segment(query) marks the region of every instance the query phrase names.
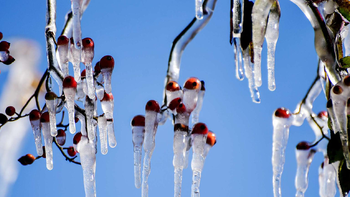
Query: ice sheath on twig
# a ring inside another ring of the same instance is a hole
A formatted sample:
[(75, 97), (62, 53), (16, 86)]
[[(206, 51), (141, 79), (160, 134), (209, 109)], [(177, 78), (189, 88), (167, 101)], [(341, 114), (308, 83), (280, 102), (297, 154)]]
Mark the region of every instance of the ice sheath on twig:
[(29, 115), (29, 119), (32, 127), (35, 143), (36, 147), (36, 151), (39, 156), (42, 156), (43, 154), (42, 142), (41, 133), (41, 128), (40, 119), (41, 115), (39, 111), (37, 110), (32, 110)]
[(110, 93), (112, 92), (111, 81), (112, 74), (114, 67), (114, 59), (112, 56), (108, 55), (103, 57), (102, 57), (99, 64), (100, 66), (101, 72), (103, 76), (104, 80), (105, 87), (105, 91), (108, 93)]
[(83, 42), (82, 57), (82, 61), (86, 68), (86, 75), (87, 91), (87, 95), (88, 95), (90, 99), (95, 99), (95, 93), (94, 80), (93, 75), (92, 62), (94, 55), (94, 43), (92, 39), (90, 38), (85, 38), (81, 41)]
[(42, 131), (44, 139), (45, 148), (46, 162), (46, 166), (48, 170), (52, 170), (53, 168), (53, 154), (52, 147), (53, 137), (51, 136), (50, 129), (50, 121), (49, 114), (48, 112), (44, 112), (41, 116), (41, 120), (40, 118), (41, 123)]
[(132, 132), (133, 151), (134, 153), (134, 179), (136, 189), (141, 187), (141, 167), (142, 147), (144, 138), (145, 126), (145, 117), (141, 115), (138, 115), (133, 118), (131, 122)]
[(240, 80), (243, 80), (244, 76), (242, 62), (242, 57), (241, 38), (241, 34), (243, 29), (244, 9), (244, 0), (231, 0), (231, 10), (230, 14), (231, 18), (230, 23), (230, 41), (231, 45), (234, 44), (234, 54), (235, 58), (236, 74), (236, 78)]
[(101, 101), (101, 106), (107, 120), (107, 125), (108, 139), (109, 145), (112, 149), (113, 148), (117, 145), (116, 137), (115, 139), (114, 126), (113, 117), (114, 103), (114, 99), (112, 93), (106, 93), (105, 91), (103, 99)]
[(56, 118), (56, 114), (57, 104), (57, 95), (53, 92), (47, 92), (45, 96), (46, 104), (46, 106), (48, 110), (50, 117), (50, 126), (51, 136), (55, 137), (56, 136), (57, 136)]
[(76, 93), (77, 83), (72, 76), (67, 76), (63, 81), (63, 91), (65, 95), (66, 101), (66, 106), (68, 111), (69, 117), (69, 125), (70, 131), (73, 135), (76, 131), (75, 124), (75, 108), (74, 110), (75, 101), (74, 103)]

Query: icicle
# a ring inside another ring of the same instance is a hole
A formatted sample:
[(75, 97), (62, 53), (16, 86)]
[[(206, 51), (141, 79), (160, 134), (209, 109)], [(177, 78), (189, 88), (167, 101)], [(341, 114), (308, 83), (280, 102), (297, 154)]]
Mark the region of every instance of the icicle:
[(98, 99), (101, 100), (103, 99), (104, 93), (105, 91), (103, 86), (99, 85), (97, 85), (96, 90), (96, 94)]
[(189, 160), (189, 154), (191, 153), (189, 153), (192, 146), (191, 134), (188, 134), (186, 137), (186, 151), (184, 164), (184, 168), (185, 170), (188, 166)]
[(295, 196), (298, 197), (304, 197), (304, 194), (308, 186), (308, 174), (309, 168), (313, 158), (315, 151), (311, 149), (310, 148), (309, 144), (306, 142), (301, 142), (296, 146), (296, 150), (297, 170), (295, 180), (295, 186), (297, 191)]
[(245, 50), (243, 51), (244, 61), (244, 65), (245, 75), (248, 80), (248, 85), (250, 90), (252, 101), (256, 103), (260, 103), (260, 95), (259, 91), (254, 82), (253, 69), (253, 64), (250, 60), (251, 58), (249, 55), (249, 47)]
[(139, 189), (141, 186), (141, 164), (142, 150), (142, 146), (144, 138), (145, 126), (145, 117), (141, 115), (138, 115), (133, 118), (131, 122), (132, 130), (132, 140), (133, 144), (134, 160), (134, 175), (135, 187)]
[(41, 120), (40, 118), (41, 124), (44, 140), (45, 148), (46, 162), (46, 166), (48, 170), (52, 170), (53, 168), (53, 154), (52, 147), (53, 137), (51, 136), (50, 129), (50, 123), (49, 114), (50, 113), (46, 112), (41, 115)]
[(267, 18), (274, 0), (260, 0), (255, 2), (252, 11), (252, 21), (253, 35), (254, 57), (254, 77), (256, 86), (259, 87), (262, 85), (261, 74), (261, 55), (262, 47), (264, 40)]
[(57, 48), (56, 53), (57, 59), (59, 66), (61, 69), (64, 77), (68, 76), (69, 75), (68, 62), (69, 44), (69, 40), (66, 36), (62, 35), (57, 39)]
[(192, 113), (192, 124), (194, 124), (198, 123), (199, 119), (199, 115), (202, 107), (205, 91), (205, 84), (203, 80), (201, 82), (201, 90), (199, 91), (197, 103), (196, 107)]
[(171, 101), (172, 101), (176, 98), (182, 98), (183, 96), (183, 92), (179, 84), (175, 81), (170, 81), (166, 86), (165, 90), (167, 101), (166, 105), (169, 105)]
[(76, 131), (75, 124), (75, 116), (74, 101), (76, 92), (77, 84), (77, 83), (72, 76), (67, 76), (63, 81), (63, 89), (66, 99), (67, 108), (69, 116), (69, 125), (70, 131), (73, 135)]
[(319, 181), (320, 187), (319, 191), (320, 197), (334, 197), (336, 194), (336, 171), (333, 166), (333, 165), (328, 163), (329, 161), (327, 157), (320, 167), (319, 172)]
[(334, 50), (333, 43), (328, 42), (331, 39), (324, 21), (319, 12), (317, 8), (316, 8), (311, 0), (290, 0), (297, 5), (308, 19), (313, 27), (315, 35), (315, 48), (317, 53), (319, 57), (325, 64), (325, 69), (330, 80), (332, 84), (336, 84), (337, 82), (341, 80), (335, 69), (336, 65), (335, 55)]
[(76, 49), (81, 49), (82, 45), (81, 30), (81, 22), (82, 6), (83, 0), (71, 0), (71, 8), (73, 16), (73, 31), (74, 45)]
[(101, 152), (104, 156), (105, 155), (108, 153), (107, 138), (107, 120), (103, 113), (102, 115), (98, 117), (98, 122), (99, 132), (100, 140)]
[(80, 82), (77, 83), (77, 89), (75, 101), (76, 100), (84, 102), (85, 100), (85, 98), (87, 94), (86, 76), (86, 70), (84, 69), (81, 73), (81, 78)]
[(267, 51), (268, 61), (268, 87), (270, 91), (274, 91), (276, 89), (275, 78), (275, 56), (276, 44), (278, 39), (279, 33), (279, 22), (281, 14), (279, 2), (276, 0), (272, 5), (268, 19), (266, 30), (265, 38), (266, 38), (268, 53)]
[(174, 155), (173, 159), (174, 173), (174, 197), (181, 197), (182, 173), (184, 168), (185, 162), (185, 158), (187, 145), (186, 142), (186, 138), (188, 134), (188, 126), (183, 124), (178, 123), (174, 125), (174, 140), (173, 147)]
[(90, 99), (94, 99), (95, 97), (95, 92), (94, 83), (92, 66), (92, 62), (94, 55), (94, 43), (92, 39), (90, 38), (85, 38), (81, 41), (83, 42), (82, 57), (82, 61), (83, 63), (86, 67), (86, 81), (87, 85), (88, 95), (90, 98)]
[[(78, 118), (80, 122), (81, 127), (80, 130), (83, 135), (87, 135), (86, 130), (87, 130), (86, 127), (85, 119), (85, 115), (81, 114), (78, 110), (76, 113), (76, 117), (77, 118)], [(79, 122), (76, 120), (78, 119), (76, 119), (75, 118), (75, 123)]]
[(191, 113), (196, 107), (198, 98), (198, 94), (201, 88), (201, 84), (200, 80), (194, 77), (187, 79), (184, 85), (183, 94), (183, 102), (186, 107), (187, 111), (187, 112)]
[(111, 78), (114, 67), (114, 60), (112, 56), (108, 55), (103, 57), (102, 57), (100, 61), (100, 66), (102, 75), (103, 75), (105, 87), (105, 91), (108, 93), (111, 93), (112, 89), (111, 84)]
[(192, 182), (191, 193), (191, 197), (198, 197), (200, 196), (199, 185), (200, 187), (201, 173), (204, 165), (205, 157), (204, 152), (204, 148), (206, 143), (208, 131), (208, 129), (206, 125), (202, 123), (197, 123), (193, 128), (191, 136), (192, 139), (193, 153), (191, 164), (191, 166), (193, 173)]
[(74, 40), (72, 37), (70, 40), (70, 46), (69, 55), (68, 53), (69, 60), (73, 65), (74, 74), (74, 78), (78, 83), (81, 79), (80, 78), (80, 71), (81, 53), (81, 49), (78, 49), (74, 47)]
[(46, 108), (47, 106), (50, 117), (50, 126), (51, 136), (55, 137), (56, 136), (57, 136), (56, 118), (57, 102), (57, 95), (53, 92), (47, 92), (45, 96), (46, 104)]
[(244, 2), (241, 0), (233, 0), (233, 5), (231, 1), (231, 12), (232, 12), (231, 16), (233, 17), (231, 20), (231, 34), (233, 38), (234, 48), (235, 61), (236, 69), (236, 78), (240, 80), (243, 80), (244, 76), (242, 64), (242, 58), (241, 43), (240, 39), (243, 28), (243, 19), (244, 11), (243, 13), (244, 6)]
[(101, 106), (103, 111), (104, 111), (107, 121), (107, 126), (108, 136), (109, 146), (112, 148), (114, 148), (117, 144), (115, 137), (114, 131), (113, 118), (114, 100), (112, 93), (107, 94), (105, 91), (103, 99), (101, 101)]
[(81, 139), (79, 143), (78, 142), (77, 151), (79, 152), (80, 156), (81, 164), (83, 171), (84, 182), (85, 196), (88, 197), (95, 197), (96, 195), (95, 173), (96, 169), (96, 160), (95, 149), (95, 145), (93, 142), (89, 142), (88, 138), (85, 136), (81, 136)]
[(107, 119), (107, 128), (108, 138), (109, 146), (112, 148), (116, 147), (117, 143), (114, 130), (114, 124), (113, 119)]
[(94, 141), (95, 137), (96, 137), (96, 133), (94, 131), (94, 126), (92, 122), (94, 115), (95, 103), (95, 99), (91, 99), (87, 96), (86, 96), (84, 104), (85, 111), (86, 113), (86, 124), (88, 133), (88, 137), (90, 141)]
[(155, 137), (157, 130), (158, 125), (157, 122), (157, 114), (159, 113), (160, 109), (159, 105), (156, 101), (152, 100), (151, 100), (146, 103), (145, 123), (145, 132), (143, 146), (145, 154), (143, 162), (142, 181), (142, 197), (147, 197), (148, 195), (148, 179), (151, 169), (150, 162), (151, 164), (151, 159), (155, 146)]
[[(348, 137), (347, 122), (347, 108), (348, 96), (349, 92), (342, 82), (341, 82), (331, 88), (331, 96), (334, 116), (335, 118), (335, 122), (334, 122), (340, 130), (339, 129), (340, 135), (340, 139), (342, 143), (343, 151), (343, 153), (348, 169), (350, 169), (350, 162), (349, 147), (348, 149), (349, 143)], [(348, 77), (343, 80), (347, 82), (350, 78), (350, 77)]]
[(281, 178), (283, 170), (283, 168), (285, 160), (285, 149), (288, 141), (289, 133), (289, 128), (293, 122), (290, 111), (286, 109), (282, 108), (279, 108), (274, 112), (273, 117), (273, 143), (272, 154), (273, 176), (273, 189), (274, 197), (280, 197), (281, 195)]
[(36, 148), (36, 149), (38, 156), (42, 156), (43, 154), (42, 143), (41, 132), (41, 128), (40, 119), (41, 115), (39, 111), (34, 109), (34, 110), (31, 111), (29, 115), (29, 119), (32, 127), (34, 137)]

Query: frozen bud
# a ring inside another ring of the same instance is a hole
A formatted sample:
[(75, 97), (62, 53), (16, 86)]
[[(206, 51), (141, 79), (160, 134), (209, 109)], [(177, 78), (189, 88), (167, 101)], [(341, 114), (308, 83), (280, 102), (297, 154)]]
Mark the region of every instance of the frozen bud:
[(185, 113), (186, 111), (186, 106), (182, 103), (181, 103), (177, 106), (176, 111), (178, 113)]
[(2, 62), (3, 64), (8, 65), (12, 64), (15, 60), (10, 54), (7, 59), (7, 60)]
[(63, 83), (63, 88), (75, 88), (77, 87), (77, 83), (74, 79), (74, 77), (70, 76), (66, 76), (68, 77), (64, 78)]
[(74, 157), (77, 153), (76, 149), (72, 146), (70, 146), (69, 148), (68, 146), (67, 152), (69, 156)]
[(0, 44), (0, 51), (8, 51), (10, 47), (10, 43), (6, 41), (1, 41)]
[(92, 48), (93, 50), (94, 46), (94, 43), (92, 39), (90, 38), (84, 38), (82, 41), (84, 49), (85, 48)]
[(336, 86), (333, 86), (332, 91), (334, 94), (338, 95), (342, 93), (343, 91), (342, 87), (338, 85), (334, 85)]
[(274, 113), (275, 116), (281, 118), (289, 118), (291, 115), (290, 111), (284, 108), (278, 108)]
[(41, 113), (37, 110), (35, 109), (31, 111), (29, 115), (30, 122), (31, 121), (39, 120), (41, 116)]
[(56, 137), (57, 143), (61, 146), (63, 146), (65, 144), (66, 140), (66, 134), (64, 130), (60, 129), (59, 128), (58, 133)]
[(168, 108), (173, 111), (174, 110), (177, 108), (182, 101), (183, 100), (179, 97), (174, 99), (169, 103)]
[(57, 45), (67, 45), (69, 43), (69, 39), (67, 37), (63, 35), (62, 35), (58, 37), (57, 41)]
[(146, 111), (151, 111), (160, 112), (160, 108), (158, 102), (154, 100), (151, 100), (147, 102), (146, 106), (145, 110), (146, 108)]
[(114, 58), (112, 56), (108, 55), (107, 55), (103, 57), (102, 57), (99, 64), (100, 68), (102, 72), (112, 72), (112, 71), (114, 68)]
[(9, 106), (5, 109), (5, 113), (9, 116), (13, 116), (15, 113), (16, 112), (15, 107), (11, 106)]
[(185, 82), (184, 87), (184, 88), (189, 89), (200, 89), (201, 87), (201, 82), (198, 78), (192, 77), (190, 78)]
[(296, 147), (297, 150), (306, 150), (310, 149), (310, 146), (308, 142), (302, 141), (303, 142), (299, 142)]
[(134, 117), (131, 122), (131, 126), (145, 126), (145, 117), (142, 115), (138, 115)]
[(73, 139), (73, 144), (76, 145), (80, 142), (82, 135), (82, 134), (83, 133), (79, 132), (77, 133), (76, 133)]
[(47, 92), (45, 95), (45, 99), (48, 100), (52, 100), (57, 99), (57, 95), (53, 92)]
[(177, 91), (181, 89), (181, 88), (177, 82), (175, 81), (170, 81), (166, 86), (166, 90), (171, 91)]
[(199, 123), (195, 124), (192, 130), (192, 134), (202, 134), (204, 135), (208, 133), (208, 129), (206, 125), (203, 123)]
[(318, 113), (317, 117), (322, 118), (320, 119), (328, 118), (328, 114), (327, 111), (322, 111)]
[(211, 146), (214, 146), (216, 143), (216, 136), (213, 132), (209, 131), (207, 137), (206, 143)]
[(350, 86), (350, 76), (345, 76), (347, 77), (344, 77), (343, 81), (344, 85), (349, 86)]
[(19, 162), (23, 165), (29, 165), (33, 163), (36, 159), (35, 156), (34, 156), (31, 154), (27, 154), (23, 156), (18, 159)]

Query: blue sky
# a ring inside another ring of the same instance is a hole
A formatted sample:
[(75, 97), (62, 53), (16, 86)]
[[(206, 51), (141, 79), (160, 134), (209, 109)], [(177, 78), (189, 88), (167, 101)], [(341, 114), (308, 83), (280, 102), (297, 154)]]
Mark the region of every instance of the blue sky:
[[(272, 196), (272, 168), (271, 164), (272, 136), (272, 112), (282, 106), (293, 110), (304, 96), (316, 75), (317, 57), (314, 47), (314, 35), (311, 25), (299, 8), (289, 1), (281, 1), (280, 37), (277, 43), (276, 62), (276, 91), (270, 92), (267, 87), (266, 50), (265, 44), (263, 49), (262, 70), (263, 84), (260, 90), (262, 103), (256, 104), (251, 101), (247, 80), (239, 81), (235, 78), (234, 67), (233, 49), (229, 42), (229, 18), (230, 2), (218, 0), (214, 14), (210, 22), (185, 49), (182, 59), (179, 84), (183, 84), (187, 78), (194, 76), (206, 82), (206, 92), (200, 118), (217, 136), (217, 143), (208, 154), (203, 171), (200, 190), (202, 196)], [(151, 99), (161, 102), (169, 54), (172, 41), (194, 17), (194, 1), (157, 0), (153, 1), (92, 1), (82, 17), (82, 37), (91, 37), (95, 43), (95, 57), (93, 63), (105, 55), (112, 55), (116, 63), (112, 78), (115, 106), (114, 115), (116, 136), (118, 143), (117, 147), (109, 150), (107, 156), (97, 152), (96, 184), (98, 196), (140, 196), (142, 192), (134, 187), (133, 176), (133, 157), (130, 122), (134, 115), (143, 114), (146, 102)], [(40, 159), (30, 166), (20, 167), (20, 172), (17, 180), (8, 196), (84, 196), (83, 180), (81, 167), (65, 161), (58, 149), (54, 148), (54, 169), (50, 171), (46, 169), (44, 160)], [(4, 39), (25, 38), (37, 41), (42, 52), (39, 68), (42, 73), (47, 65), (45, 53), (45, 20), (46, 6), (44, 2), (19, 1), (5, 1), (0, 8), (0, 30), (4, 35)], [(159, 126), (156, 138), (156, 146), (152, 159), (152, 170), (149, 180), (149, 196), (173, 196), (173, 178), (172, 153), (173, 129), (169, 120), (165, 125)], [(282, 195), (291, 196), (295, 194), (294, 179), (296, 170), (295, 151), (296, 144), (301, 141), (314, 141), (314, 134), (306, 122), (300, 127), (292, 127), (286, 153), (286, 162), (282, 180)], [(322, 161), (320, 152), (315, 157), (310, 169), (309, 187), (306, 196), (318, 196), (318, 168)], [(63, 27), (64, 17), (70, 8), (70, 1), (57, 1), (57, 28), (59, 33)], [(28, 123), (28, 133), (19, 156), (29, 153), (35, 154), (34, 140)], [(190, 196), (192, 171), (188, 168), (184, 170), (183, 187), (183, 196)], [(325, 96), (319, 95), (314, 108), (315, 113), (325, 109)], [(0, 75), (0, 93), (6, 76), (6, 68)], [(68, 134), (67, 145), (71, 144), (72, 135)]]

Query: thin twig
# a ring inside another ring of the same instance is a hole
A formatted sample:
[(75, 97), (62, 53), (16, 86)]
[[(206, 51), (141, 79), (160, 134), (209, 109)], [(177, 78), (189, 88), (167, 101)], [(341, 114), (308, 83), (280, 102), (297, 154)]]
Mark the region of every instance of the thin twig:
[(53, 137), (54, 140), (53, 141), (56, 145), (57, 147), (65, 158), (66, 158), (67, 161), (80, 165), (81, 165), (81, 163), (74, 160), (77, 156), (76, 156), (72, 158), (68, 157), (68, 155), (66, 155), (63, 149), (58, 143), (56, 139), (56, 137)]

